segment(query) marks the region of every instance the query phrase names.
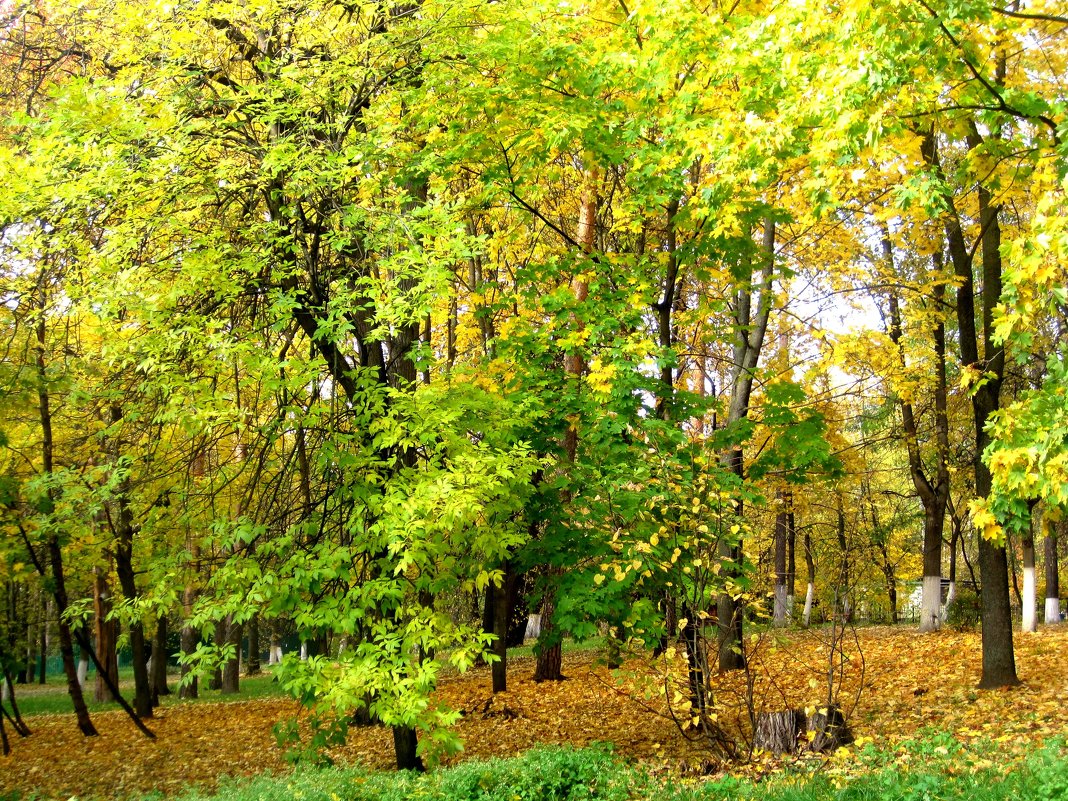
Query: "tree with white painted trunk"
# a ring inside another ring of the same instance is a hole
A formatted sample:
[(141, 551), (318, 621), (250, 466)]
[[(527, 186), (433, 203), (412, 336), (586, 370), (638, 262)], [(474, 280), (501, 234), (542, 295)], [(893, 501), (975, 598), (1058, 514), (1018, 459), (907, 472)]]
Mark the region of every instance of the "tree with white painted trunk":
[(1047, 515), (1043, 521), (1045, 530), (1044, 545), (1045, 596), (1044, 623), (1049, 624), (1061, 622), (1059, 591), (1058, 526), (1063, 525), (1063, 521), (1054, 522)]

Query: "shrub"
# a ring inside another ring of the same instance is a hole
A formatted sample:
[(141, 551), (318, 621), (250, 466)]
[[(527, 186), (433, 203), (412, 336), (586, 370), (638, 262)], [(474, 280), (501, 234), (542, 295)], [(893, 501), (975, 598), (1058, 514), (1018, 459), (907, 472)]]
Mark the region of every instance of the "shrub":
[(947, 625), (955, 630), (962, 631), (975, 629), (979, 625), (981, 618), (981, 600), (979, 595), (970, 589), (962, 588), (958, 592), (954, 602), (950, 607), (946, 619)]

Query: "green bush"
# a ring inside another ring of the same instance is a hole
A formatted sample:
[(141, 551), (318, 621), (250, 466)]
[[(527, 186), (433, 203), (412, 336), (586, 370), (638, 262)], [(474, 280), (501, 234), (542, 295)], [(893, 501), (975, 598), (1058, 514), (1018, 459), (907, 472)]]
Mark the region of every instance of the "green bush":
[(981, 618), (981, 599), (977, 593), (967, 588), (958, 589), (957, 595), (949, 609), (946, 619), (947, 625), (955, 630), (962, 631), (975, 629), (979, 625)]
[[(856, 767), (870, 771), (837, 786), (829, 776), (820, 773), (786, 776), (757, 784), (731, 776), (711, 781), (662, 781), (641, 768), (618, 758), (606, 747), (582, 749), (552, 748), (536, 749), (516, 758), (473, 761), (427, 774), (401, 773), (373, 773), (351, 768), (301, 768), (286, 776), (223, 780), (216, 795), (189, 793), (181, 801), (458, 801), (1018, 801), (1065, 801), (1068, 797), (1068, 769), (1064, 741), (1052, 742), (1004, 775), (996, 768), (976, 769), (972, 760), (979, 756), (991, 757), (996, 748), (991, 744), (959, 745), (947, 734), (934, 733), (885, 752), (870, 746), (855, 753)], [(894, 762), (906, 751), (917, 768), (904, 772)]]

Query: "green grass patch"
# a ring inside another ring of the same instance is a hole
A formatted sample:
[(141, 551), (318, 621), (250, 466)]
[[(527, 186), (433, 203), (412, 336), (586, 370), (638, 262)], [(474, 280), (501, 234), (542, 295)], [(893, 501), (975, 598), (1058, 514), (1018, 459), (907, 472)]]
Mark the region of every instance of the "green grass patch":
[[(729, 777), (708, 781), (661, 778), (614, 755), (609, 747), (536, 749), (518, 758), (473, 761), (427, 774), (371, 773), (352, 768), (303, 768), (284, 776), (224, 780), (216, 793), (189, 792), (182, 801), (434, 801), (797, 801), (1009, 801), (1062, 801), (1068, 798), (1068, 768), (1064, 741), (1046, 745), (1005, 773), (1000, 766), (977, 767), (983, 760), (961, 751), (948, 751), (942, 739), (912, 742), (892, 751), (867, 750), (857, 755), (852, 767), (863, 771), (858, 775), (836, 775), (834, 768), (806, 775), (783, 775), (761, 783)], [(919, 763), (916, 767), (900, 767), (904, 753)], [(994, 755), (994, 747), (980, 746), (980, 754)]]
[[(219, 691), (206, 689), (206, 682), (201, 683), (198, 700), (179, 700), (177, 693), (177, 676), (170, 677), (169, 684), (172, 694), (161, 697), (161, 705), (165, 707), (178, 704), (229, 701), (240, 701), (266, 697), (280, 697), (286, 695), (268, 670), (256, 676), (250, 677), (241, 676), (239, 694), (223, 694)], [(73, 714), (73, 708), (63, 676), (57, 676), (48, 685), (16, 685), (16, 698), (21, 714), (27, 717), (45, 714)], [(92, 712), (120, 710), (120, 706), (114, 701), (98, 702), (93, 699), (96, 678), (91, 677), (84, 691), (88, 709)], [(134, 689), (131, 669), (120, 670), (120, 690), (125, 698), (132, 704)]]

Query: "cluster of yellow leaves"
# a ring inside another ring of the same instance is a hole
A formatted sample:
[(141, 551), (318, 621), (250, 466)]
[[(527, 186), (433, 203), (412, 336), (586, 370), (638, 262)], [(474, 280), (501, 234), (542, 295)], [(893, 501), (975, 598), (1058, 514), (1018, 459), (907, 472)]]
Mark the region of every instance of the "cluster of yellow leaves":
[[(1068, 627), (1049, 627), (1018, 639), (1016, 653), (1022, 686), (1007, 690), (978, 691), (981, 643), (978, 633), (942, 632), (923, 636), (910, 629), (873, 628), (859, 632), (858, 640), (847, 644), (843, 687), (837, 698), (848, 713), (858, 743), (833, 757), (825, 768), (844, 781), (859, 769), (853, 753), (869, 743), (898, 754), (903, 768), (914, 758), (900, 743), (935, 728), (963, 742), (987, 741), (996, 744), (999, 763), (1010, 769), (1013, 761), (1052, 736), (1063, 735), (1061, 692), (1068, 680)], [(13, 740), (13, 755), (0, 761), (0, 795), (16, 791), (57, 798), (125, 795), (158, 790), (170, 795), (187, 783), (211, 788), (220, 774), (247, 775), (286, 768), (270, 730), (274, 724), (295, 714), (295, 703), (284, 698), (215, 704), (181, 704), (162, 708), (152, 724), (159, 738), (154, 742), (142, 738), (119, 712), (95, 715), (100, 738), (82, 738), (69, 715), (29, 717), (32, 737)], [(675, 772), (704, 762), (708, 753), (679, 734), (658, 691), (645, 697), (640, 687), (656, 680), (646, 659), (629, 661), (623, 682), (585, 653), (565, 661), (566, 682), (534, 684), (532, 659), (512, 659), (508, 693), (492, 695), (488, 667), (443, 679), (439, 699), (463, 713), (456, 730), (466, 743), (464, 752), (445, 760), (513, 756), (539, 744), (614, 742), (619, 752), (639, 759), (659, 771)], [(761, 639), (753, 655), (758, 712), (824, 706), (829, 647), (819, 630)], [(390, 731), (372, 727), (351, 730), (348, 744), (331, 752), (334, 759), (386, 770), (394, 764)], [(714, 678), (720, 722), (729, 727), (744, 719), (744, 675), (727, 675)], [(793, 759), (759, 755), (751, 762), (732, 769), (742, 776), (765, 777)]]

